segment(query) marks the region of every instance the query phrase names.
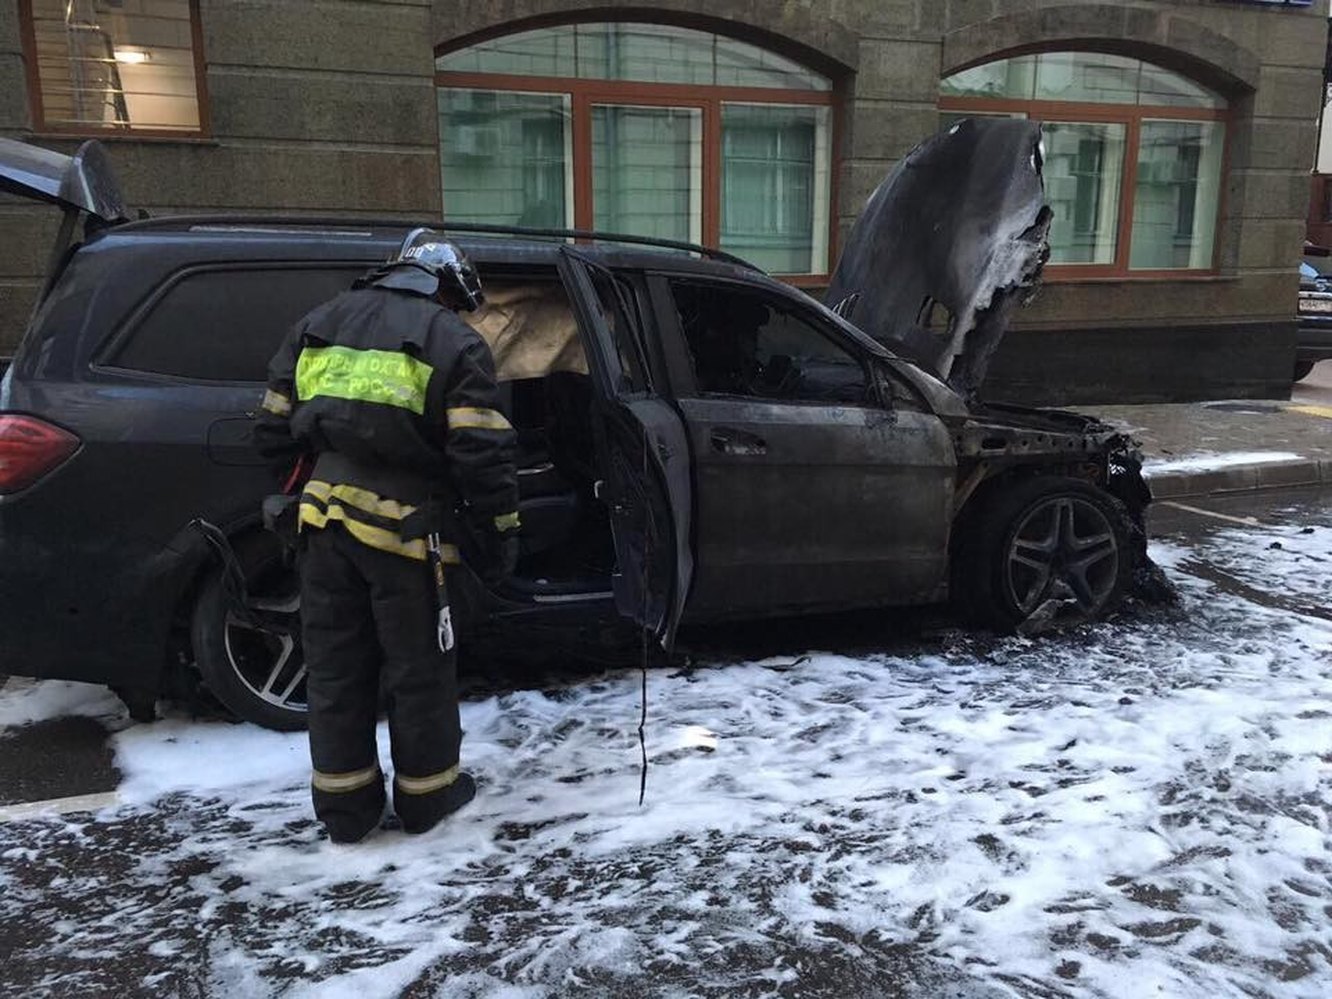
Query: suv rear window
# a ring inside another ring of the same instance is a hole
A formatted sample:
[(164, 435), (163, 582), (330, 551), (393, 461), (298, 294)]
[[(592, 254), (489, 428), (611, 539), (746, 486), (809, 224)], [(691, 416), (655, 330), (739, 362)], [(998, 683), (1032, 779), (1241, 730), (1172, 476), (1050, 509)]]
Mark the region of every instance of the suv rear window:
[(373, 264), (317, 268), (285, 267), (261, 269), (230, 268), (192, 271), (173, 283), (135, 321), (131, 329), (119, 339), (105, 363), (118, 368), (209, 381), (265, 381), (267, 365), (290, 326), (309, 310), (349, 288), (354, 280)]

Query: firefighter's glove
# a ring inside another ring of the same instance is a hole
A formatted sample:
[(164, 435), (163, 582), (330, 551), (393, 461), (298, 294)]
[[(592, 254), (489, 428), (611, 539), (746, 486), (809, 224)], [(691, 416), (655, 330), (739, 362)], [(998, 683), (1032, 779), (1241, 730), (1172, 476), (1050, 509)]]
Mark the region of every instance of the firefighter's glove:
[(483, 551), (483, 563), (481, 573), (485, 581), (492, 586), (500, 585), (513, 575), (520, 555), (520, 522), (517, 512), (493, 518), (493, 522), (485, 525), (480, 532)]

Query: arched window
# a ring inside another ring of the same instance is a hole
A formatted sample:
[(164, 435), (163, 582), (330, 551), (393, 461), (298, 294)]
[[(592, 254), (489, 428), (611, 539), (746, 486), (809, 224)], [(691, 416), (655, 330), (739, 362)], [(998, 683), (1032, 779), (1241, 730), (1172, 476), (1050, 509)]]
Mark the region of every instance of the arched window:
[(823, 275), (828, 269), (832, 164), (832, 89), (830, 80), (783, 56), (731, 38), (702, 31), (645, 23), (588, 23), (520, 32), (439, 56), (436, 61), (445, 216), (450, 219), (510, 224), (584, 228), (697, 242), (731, 251), (781, 275)]
[(1225, 155), (1227, 105), (1222, 97), (1175, 73), (1133, 58), (1089, 52), (1059, 51), (999, 60), (958, 73), (943, 80), (940, 107), (947, 119), (987, 114), (1034, 118), (1045, 124), (1045, 189), (1055, 217), (1051, 230), (1051, 264), (1085, 276), (1214, 270), (1222, 174)]

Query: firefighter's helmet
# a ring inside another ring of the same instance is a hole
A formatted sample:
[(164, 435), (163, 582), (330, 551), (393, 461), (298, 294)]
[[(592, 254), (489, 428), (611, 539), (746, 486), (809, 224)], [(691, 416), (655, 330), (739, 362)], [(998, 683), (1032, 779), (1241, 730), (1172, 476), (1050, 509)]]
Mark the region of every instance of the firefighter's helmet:
[(462, 250), (436, 230), (422, 227), (410, 231), (392, 258), (369, 278), (369, 283), (434, 296), (442, 292), (453, 292), (461, 309), (469, 311), (479, 308), (485, 299), (476, 269)]

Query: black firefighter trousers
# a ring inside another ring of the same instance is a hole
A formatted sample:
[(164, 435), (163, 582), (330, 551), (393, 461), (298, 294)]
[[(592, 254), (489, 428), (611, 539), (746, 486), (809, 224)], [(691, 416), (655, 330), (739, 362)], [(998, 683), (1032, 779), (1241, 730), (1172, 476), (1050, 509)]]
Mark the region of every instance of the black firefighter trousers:
[(315, 813), (335, 841), (355, 842), (379, 824), (385, 802), (384, 778), (377, 759), (376, 730), (380, 691), (385, 695), (394, 770), (394, 808), (406, 832), (425, 831), (458, 805), (460, 732), (455, 653), (439, 651), (435, 590), (427, 563), (366, 546), (334, 523), (323, 529), (304, 528), (301, 562), (301, 606), (304, 650), (308, 671), (309, 738), (313, 769), (312, 794)]

